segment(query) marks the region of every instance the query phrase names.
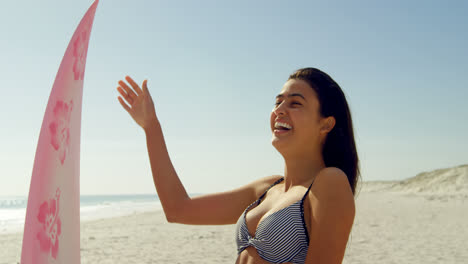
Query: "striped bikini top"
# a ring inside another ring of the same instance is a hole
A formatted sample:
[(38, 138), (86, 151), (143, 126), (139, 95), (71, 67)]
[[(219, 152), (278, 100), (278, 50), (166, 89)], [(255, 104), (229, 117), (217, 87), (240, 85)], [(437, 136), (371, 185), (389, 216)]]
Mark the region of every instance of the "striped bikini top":
[(260, 221), (253, 237), (249, 233), (246, 222), (246, 215), (253, 205), (258, 206), (270, 188), (282, 181), (285, 178), (281, 178), (271, 185), (258, 199), (248, 206), (237, 222), (236, 238), (238, 253), (239, 254), (245, 249), (250, 246), (255, 247), (260, 257), (269, 262), (274, 263), (282, 263), (289, 262), (295, 264), (304, 264), (306, 257), (309, 243), (309, 239), (304, 219), (304, 209), (303, 207), (304, 201), (313, 183), (309, 187), (302, 199), (268, 216)]

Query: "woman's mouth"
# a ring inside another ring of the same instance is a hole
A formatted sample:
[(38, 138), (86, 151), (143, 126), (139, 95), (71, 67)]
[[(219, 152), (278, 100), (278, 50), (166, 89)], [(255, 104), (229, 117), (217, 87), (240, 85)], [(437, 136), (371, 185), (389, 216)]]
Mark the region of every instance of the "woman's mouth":
[(275, 122), (274, 130), (274, 134), (277, 135), (283, 135), (291, 131), (293, 127), (289, 124), (284, 122)]

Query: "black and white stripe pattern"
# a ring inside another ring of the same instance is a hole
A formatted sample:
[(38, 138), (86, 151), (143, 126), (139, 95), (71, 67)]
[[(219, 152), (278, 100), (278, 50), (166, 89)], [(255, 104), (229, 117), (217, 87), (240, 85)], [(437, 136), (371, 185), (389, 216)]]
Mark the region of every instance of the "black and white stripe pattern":
[(309, 241), (307, 230), (305, 226), (303, 204), (304, 200), (312, 185), (312, 183), (302, 199), (268, 216), (259, 223), (253, 238), (249, 233), (246, 222), (246, 214), (251, 208), (254, 205), (258, 206), (263, 198), (270, 188), (282, 181), (285, 178), (281, 178), (268, 188), (268, 190), (256, 201), (248, 206), (237, 222), (237, 240), (238, 254), (248, 247), (252, 246), (255, 247), (260, 257), (271, 263), (281, 263), (290, 262), (294, 264), (303, 264), (306, 258)]

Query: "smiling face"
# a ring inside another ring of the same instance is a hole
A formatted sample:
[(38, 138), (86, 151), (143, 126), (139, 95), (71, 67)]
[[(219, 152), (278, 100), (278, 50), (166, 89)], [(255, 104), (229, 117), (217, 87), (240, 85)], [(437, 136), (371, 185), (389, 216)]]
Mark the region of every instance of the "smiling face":
[(283, 155), (291, 153), (315, 153), (320, 146), (325, 137), (327, 132), (330, 131), (334, 124), (334, 117), (324, 118), (320, 115), (320, 104), (316, 92), (312, 89), (308, 83), (302, 80), (292, 79), (286, 82), (281, 91), (277, 97), (275, 106), (271, 113), (270, 122), (272, 133), (272, 144)]

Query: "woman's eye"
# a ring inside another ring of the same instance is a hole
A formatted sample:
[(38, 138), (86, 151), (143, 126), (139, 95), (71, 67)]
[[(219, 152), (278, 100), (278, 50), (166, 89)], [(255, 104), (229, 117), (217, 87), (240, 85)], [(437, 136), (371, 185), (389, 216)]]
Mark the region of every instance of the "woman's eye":
[[(303, 105), (301, 103), (297, 102), (292, 102), (291, 105)], [(280, 105), (282, 102), (276, 102), (275, 105), (276, 106)]]

